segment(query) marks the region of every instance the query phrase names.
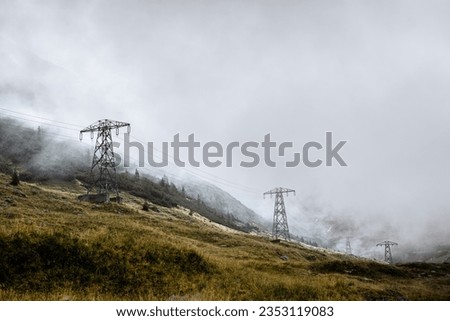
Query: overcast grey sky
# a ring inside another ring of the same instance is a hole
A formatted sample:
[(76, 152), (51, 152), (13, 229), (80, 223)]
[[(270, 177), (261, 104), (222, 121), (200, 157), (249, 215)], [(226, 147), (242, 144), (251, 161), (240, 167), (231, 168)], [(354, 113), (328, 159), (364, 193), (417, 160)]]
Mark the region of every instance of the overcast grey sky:
[(373, 232), (382, 240), (392, 236), (405, 242), (433, 234), (433, 241), (449, 241), (450, 147), (450, 3), (446, 1), (119, 1), (0, 1), (0, 106), (14, 106), (17, 111), (86, 126), (102, 117), (131, 122), (134, 136), (145, 141), (171, 141), (176, 132), (185, 137), (193, 132), (201, 142), (261, 141), (269, 131), (276, 142), (293, 141), (297, 149), (312, 139), (324, 143), (326, 131), (332, 131), (336, 140), (348, 140), (341, 153), (349, 167), (291, 168), (277, 167), (201, 169), (260, 192), (251, 193), (221, 185), (229, 192), (268, 219), (272, 214), (272, 202), (262, 200), (262, 193), (278, 185), (297, 189), (297, 197), (288, 199), (288, 214), (294, 229), (301, 231), (320, 213), (337, 217), (351, 216), (370, 222), (393, 222), (395, 233)]

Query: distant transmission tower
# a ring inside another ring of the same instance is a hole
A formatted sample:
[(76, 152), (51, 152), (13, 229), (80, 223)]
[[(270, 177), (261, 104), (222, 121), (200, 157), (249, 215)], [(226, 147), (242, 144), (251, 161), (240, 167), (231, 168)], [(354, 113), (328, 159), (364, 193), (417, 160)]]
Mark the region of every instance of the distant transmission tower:
[(391, 250), (391, 246), (398, 245), (397, 243), (389, 241), (384, 241), (379, 243), (378, 242), (377, 246), (384, 246), (385, 248), (385, 261), (391, 264), (393, 263)]
[[(131, 130), (130, 123), (128, 123), (104, 119), (96, 122), (80, 131), (80, 141), (83, 137), (83, 133), (90, 132), (91, 141), (94, 137), (94, 133), (97, 132), (97, 136), (90, 173), (91, 184), (89, 185), (85, 199), (98, 202), (109, 202), (111, 193), (116, 195), (115, 201), (120, 201), (117, 185), (116, 176), (116, 167), (111, 130), (116, 129), (116, 135), (119, 135), (119, 128), (126, 127), (129, 134)], [(93, 190), (95, 190), (97, 195), (89, 197)]]
[(264, 193), (263, 196), (270, 195), (270, 196), (275, 195), (274, 215), (273, 220), (273, 224), (272, 235), (275, 240), (282, 238), (286, 240), (290, 240), (290, 237), (284, 201), (283, 194), (289, 195), (290, 191), (295, 194), (295, 190), (284, 188), (279, 187)]
[(347, 255), (351, 255), (352, 253), (351, 245), (350, 241), (350, 237), (347, 237), (346, 240), (346, 253)]

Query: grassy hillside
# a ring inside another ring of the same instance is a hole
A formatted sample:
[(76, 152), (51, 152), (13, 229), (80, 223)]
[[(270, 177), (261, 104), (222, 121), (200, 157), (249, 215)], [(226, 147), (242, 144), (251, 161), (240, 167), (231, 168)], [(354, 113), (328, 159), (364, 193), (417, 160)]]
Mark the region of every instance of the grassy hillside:
[[(40, 128), (34, 129), (12, 119), (8, 119), (0, 117), (0, 172), (10, 176), (14, 168), (19, 169), (21, 180), (33, 183), (47, 183), (55, 179), (65, 183), (77, 179), (88, 187), (91, 183), (90, 166), (92, 159), (92, 152), (85, 145), (75, 144), (68, 140), (57, 140), (53, 137), (52, 132)], [(211, 202), (206, 202), (196, 193), (197, 187), (193, 190), (183, 188), (179, 189), (165, 177), (158, 179), (149, 175), (140, 174), (137, 169), (133, 175), (128, 172), (129, 168), (125, 168), (118, 166), (117, 182), (119, 190), (124, 191), (160, 206), (169, 207), (182, 206), (200, 214), (215, 222), (243, 231), (250, 231), (260, 229), (255, 222), (243, 221), (238, 217), (246, 217), (249, 210), (244, 206), (238, 207), (238, 211), (231, 213), (228, 209)], [(221, 198), (225, 192), (216, 187), (208, 197)], [(239, 202), (230, 196), (228, 203), (235, 204)]]
[(0, 173), (0, 299), (7, 300), (278, 300), (450, 300), (450, 264), (411, 264), (394, 266), (323, 251), (293, 243), (272, 243), (264, 237), (238, 232), (211, 222), (191, 211), (178, 207), (170, 208), (152, 205), (150, 211), (141, 211), (143, 199), (124, 193), (125, 203), (97, 205), (76, 201), (76, 195), (84, 190), (76, 183), (49, 183), (42, 185), (23, 183), (16, 187), (9, 185), (10, 177)]

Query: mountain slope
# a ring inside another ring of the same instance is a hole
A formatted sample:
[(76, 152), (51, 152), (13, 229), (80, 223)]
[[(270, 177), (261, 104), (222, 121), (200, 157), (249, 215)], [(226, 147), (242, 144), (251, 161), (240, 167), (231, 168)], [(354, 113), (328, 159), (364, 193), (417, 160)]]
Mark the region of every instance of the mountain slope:
[(219, 209), (225, 213), (229, 213), (236, 217), (239, 220), (261, 226), (264, 224), (262, 217), (247, 207), (234, 197), (222, 189), (208, 182), (194, 178), (189, 178), (181, 182), (175, 182), (177, 185), (185, 187), (187, 195), (195, 199), (198, 195), (202, 201), (207, 205), (213, 208)]
[[(90, 169), (89, 164), (91, 160), (90, 151), (66, 140), (56, 141), (49, 131), (31, 128), (11, 119), (0, 117), (0, 172), (10, 174), (15, 167), (20, 171), (22, 179), (29, 182), (48, 182), (54, 180), (62, 180), (69, 181), (76, 178), (88, 186), (92, 180), (89, 175)], [(217, 188), (207, 185), (215, 193), (209, 195), (208, 199), (221, 199), (223, 202), (206, 202), (201, 198), (193, 197), (189, 197), (191, 189), (187, 188), (186, 193), (166, 179), (160, 180), (148, 175), (141, 174), (136, 170), (137, 174), (131, 175), (126, 168), (119, 168), (117, 178), (119, 190), (126, 191), (133, 195), (144, 198), (148, 201), (167, 207), (182, 206), (199, 213), (211, 220), (231, 227), (246, 231), (259, 230), (258, 226), (248, 219), (249, 215), (242, 215), (251, 212), (238, 201), (226, 193)], [(225, 202), (229, 202), (230, 206), (225, 207)], [(256, 216), (252, 211), (251, 215)]]
[(0, 174), (0, 300), (30, 299), (65, 300), (175, 300), (387, 300), (411, 300), (434, 299), (446, 300), (450, 298), (450, 266), (446, 264), (423, 264), (391, 266), (373, 261), (315, 249), (293, 243), (272, 243), (268, 239), (225, 228), (183, 208), (170, 208), (154, 206), (150, 212), (141, 211), (143, 200), (124, 193), (125, 203), (96, 205), (77, 201), (76, 196), (84, 190), (75, 182), (47, 185), (23, 183), (17, 187), (9, 185), (9, 176)]

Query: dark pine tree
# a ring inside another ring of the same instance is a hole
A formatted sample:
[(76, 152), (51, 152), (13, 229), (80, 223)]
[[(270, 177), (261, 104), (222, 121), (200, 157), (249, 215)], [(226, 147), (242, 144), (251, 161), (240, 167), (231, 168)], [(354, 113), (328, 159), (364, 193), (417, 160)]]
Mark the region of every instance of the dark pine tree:
[(16, 169), (14, 169), (11, 179), (11, 180), (10, 184), (14, 186), (18, 186), (20, 184), (20, 180), (19, 175)]

